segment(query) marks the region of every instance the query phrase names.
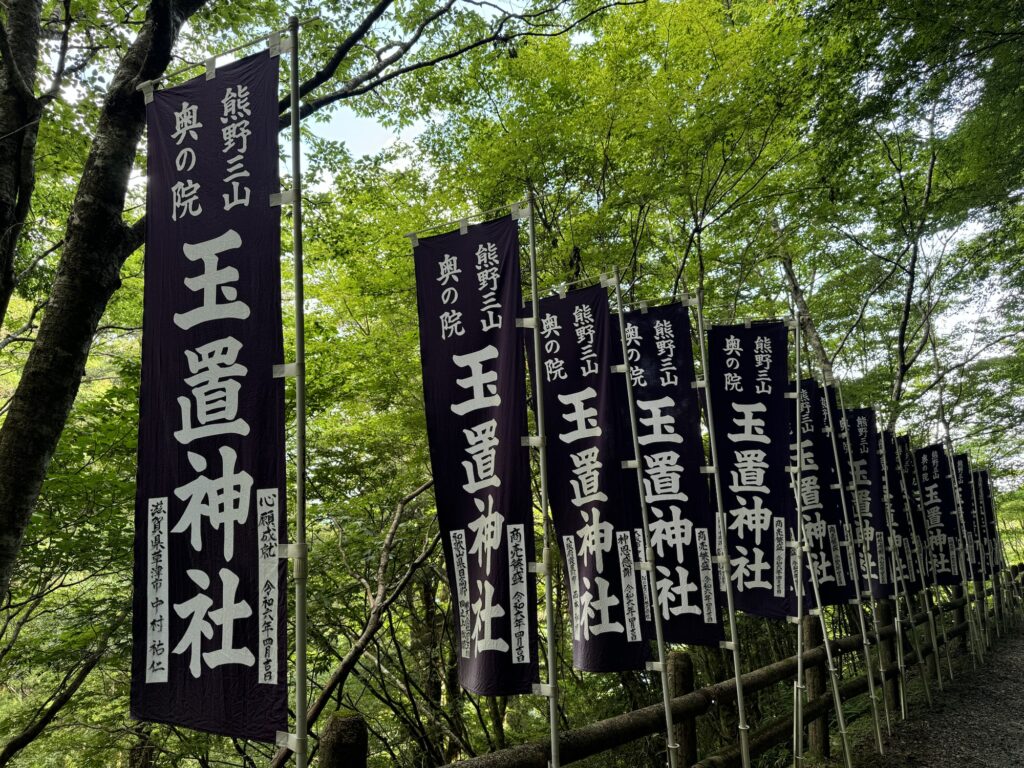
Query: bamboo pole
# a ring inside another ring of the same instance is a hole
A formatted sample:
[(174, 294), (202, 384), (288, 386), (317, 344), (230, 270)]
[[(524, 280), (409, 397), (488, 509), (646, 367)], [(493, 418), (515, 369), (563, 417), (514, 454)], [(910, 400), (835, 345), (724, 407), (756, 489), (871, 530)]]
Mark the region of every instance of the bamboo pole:
[[(837, 426), (834, 422), (831, 402), (825, 389), (825, 412), (832, 448), (833, 458), (839, 489), (840, 502), (846, 533), (846, 540), (848, 559), (853, 570), (851, 577), (854, 583), (854, 602), (859, 623), (860, 634), (871, 702), (876, 748), (879, 754), (884, 754), (877, 700), (871, 668), (870, 641), (867, 631), (861, 594), (858, 543), (848, 507), (846, 490), (843, 486), (843, 475), (839, 452), (839, 439)], [(826, 387), (832, 385), (832, 381), (826, 379), (824, 383)]]
[(531, 302), (532, 336), (533, 341), (535, 408), (538, 436), (538, 454), (543, 535), (542, 564), (545, 591), (545, 620), (547, 632), (547, 689), (541, 687), (540, 692), (548, 697), (548, 711), (550, 746), (550, 768), (560, 768), (560, 753), (558, 709), (557, 643), (553, 593), (553, 564), (551, 554), (551, 522), (549, 512), (548, 479), (543, 382), (542, 370), (536, 247), (535, 210), (534, 193), (530, 192), (527, 196)]
[[(943, 689), (941, 670), (938, 653), (938, 645), (934, 606), (926, 579), (925, 561), (922, 551), (924, 547), (923, 540), (917, 531), (914, 516), (910, 508), (918, 501), (910, 492), (904, 470), (906, 460), (910, 461), (916, 475), (916, 465), (911, 452), (905, 461), (900, 450), (899, 441), (894, 438), (896, 458), (898, 465), (898, 477), (908, 511), (908, 521), (911, 532), (911, 544), (917, 565), (917, 574), (920, 590), (922, 605), (928, 616), (929, 636), (936, 672), (937, 683), (941, 693)], [(910, 608), (908, 594), (908, 609)]]
[(678, 745), (674, 737), (674, 726), (670, 702), (671, 698), (663, 624), (657, 593), (657, 575), (654, 569), (654, 553), (651, 541), (649, 518), (650, 514), (644, 487), (635, 394), (629, 369), (625, 322), (620, 275), (617, 266), (614, 271), (614, 292), (619, 326), (622, 361), (622, 372), (625, 378), (632, 443), (633, 457), (630, 461), (635, 470), (638, 493), (640, 503), (645, 562), (651, 576), (648, 580), (657, 648), (658, 661), (654, 668), (660, 675), (665, 715), (666, 747), (669, 768), (677, 768)]
[[(796, 548), (795, 557), (797, 564), (794, 583), (797, 605), (796, 628), (796, 651), (798, 659), (797, 675), (794, 681), (794, 733), (793, 746), (794, 768), (798, 768), (802, 764), (804, 751), (803, 728), (804, 697), (806, 688), (804, 676), (803, 661), (804, 639), (803, 635), (804, 581), (800, 566), (806, 545), (806, 537), (804, 533), (801, 482), (804, 459), (803, 450), (801, 415), (801, 390), (800, 363), (801, 341), (799, 316), (795, 315), (792, 321), (795, 341), (795, 390), (793, 394), (795, 403), (794, 422), (794, 431), (797, 453), (797, 463), (795, 469), (795, 502), (797, 519), (795, 544)], [(823, 640), (827, 643), (827, 634)]]
[[(945, 616), (939, 611), (939, 626), (943, 639), (944, 652), (947, 662), (950, 680), (953, 681), (954, 677), (946, 629)], [(931, 570), (933, 588), (935, 592), (928, 592), (928, 597), (933, 606), (935, 605), (934, 594), (939, 594), (938, 575), (936, 566), (929, 550), (928, 559)], [(916, 486), (919, 491), (918, 502), (921, 506), (922, 519), (925, 519), (924, 503), (920, 493), (922, 486), (918, 465), (915, 457), (911, 456)], [(940, 680), (940, 691), (942, 689)]]
[(302, 220), (302, 192), (299, 69), (299, 19), (294, 15), (289, 18), (289, 33), (291, 38), (290, 95), (292, 188), (293, 192), (293, 244), (295, 311), (296, 381), (295, 387), (296, 409), (296, 526), (295, 544), (301, 555), (295, 559), (294, 571), (296, 616), (295, 621), (296, 646), (295, 651), (295, 742), (296, 768), (306, 768), (308, 759), (307, 724), (307, 640), (306, 636), (307, 602), (306, 519), (306, 423), (305, 402), (306, 398), (304, 314), (304, 282)]
[(705, 389), (704, 401), (710, 437), (712, 472), (715, 490), (718, 529), (721, 535), (716, 537), (719, 547), (717, 560), (724, 575), (725, 588), (730, 626), (730, 641), (724, 646), (732, 651), (738, 719), (738, 735), (743, 768), (750, 768), (749, 739), (749, 728), (746, 719), (740, 651), (732, 578), (731, 562), (725, 542), (727, 528), (715, 436), (715, 425), (713, 408), (707, 387), (708, 365), (707, 347), (704, 324), (702, 290), (698, 289), (695, 300), (684, 298), (688, 306), (695, 307), (702, 371), (702, 383)]
[[(855, 514), (853, 518), (855, 524), (856, 538), (862, 543), (865, 568), (863, 574), (857, 562), (857, 573), (863, 576), (871, 612), (871, 617), (874, 634), (878, 637), (878, 630), (877, 609), (870, 581), (870, 542), (864, 538), (860, 521), (859, 514)], [(859, 488), (856, 472), (853, 471), (854, 463), (849, 427), (842, 431), (848, 463), (851, 469), (851, 490), (855, 504), (859, 494)], [(884, 676), (882, 680), (883, 686), (882, 703), (887, 733), (891, 734), (891, 724), (887, 698), (884, 693)], [(846, 409), (840, 384), (836, 380), (835, 387), (839, 404), (840, 412), (844, 421)], [(876, 652), (878, 668), (881, 673), (883, 664), (880, 647)], [(881, 753), (885, 754), (883, 746)]]
[[(811, 577), (811, 583), (823, 636), (823, 646), (825, 650), (827, 667), (829, 672), (833, 701), (833, 705), (836, 715), (844, 761), (845, 768), (852, 768), (852, 759), (841, 695), (838, 671), (835, 665), (832, 641), (829, 636), (820, 594), (820, 585), (813, 563), (810, 558), (810, 549), (805, 529), (803, 535), (804, 545), (801, 552)], [(799, 526), (804, 530), (804, 524), (801, 517)]]
[[(898, 697), (902, 721), (907, 719), (906, 683), (907, 675), (904, 659), (902, 626), (900, 603), (900, 586), (903, 580), (897, 569), (895, 530), (891, 490), (889, 486), (888, 462), (885, 449), (885, 432), (878, 430), (878, 443), (877, 448), (881, 465), (883, 505), (889, 535), (882, 537), (889, 550), (890, 571), (893, 584), (893, 604), (895, 613), (897, 665), (899, 670), (898, 685)], [(885, 553), (880, 553), (880, 557), (886, 557)]]

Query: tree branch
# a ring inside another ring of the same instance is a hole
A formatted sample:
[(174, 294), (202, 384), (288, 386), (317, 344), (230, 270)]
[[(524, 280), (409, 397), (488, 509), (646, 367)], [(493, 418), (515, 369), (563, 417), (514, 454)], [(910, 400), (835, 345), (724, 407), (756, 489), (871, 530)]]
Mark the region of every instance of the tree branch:
[(0, 341), (0, 351), (15, 342), (28, 340), (22, 335), (36, 329), (35, 321), (36, 317), (41, 310), (47, 306), (49, 300), (44, 300), (35, 304), (29, 318), (21, 327), (9, 334)]
[(66, 677), (64, 687), (39, 713), (31, 723), (10, 739), (0, 752), (0, 768), (10, 763), (16, 754), (32, 743), (47, 726), (69, 702), (105, 654), (110, 638), (123, 622), (128, 614), (128, 610), (122, 610), (101, 638), (97, 647), (82, 663), (78, 670), (70, 680)]
[[(353, 48), (367, 36), (376, 22), (394, 2), (394, 0), (380, 0), (363, 19), (360, 23), (341, 44), (337, 46), (332, 56), (325, 65), (312, 76), (301, 84), (299, 90), (300, 98), (305, 96), (331, 79)], [(280, 100), (279, 111), (283, 113), (290, 107), (290, 94)]]
[[(304, 118), (325, 107), (338, 101), (366, 93), (397, 77), (454, 59), (480, 47), (499, 41), (506, 42), (515, 39), (533, 37), (555, 37), (566, 33), (598, 14), (615, 7), (643, 4), (647, 0), (620, 0), (606, 3), (564, 26), (551, 31), (539, 31), (528, 29), (516, 32), (504, 33), (504, 27), (513, 20), (528, 20), (525, 14), (507, 14), (498, 20), (490, 34), (445, 53), (395, 69), (390, 72), (383, 71), (403, 56), (386, 57), (386, 66), (377, 65), (351, 79), (335, 91), (305, 104), (301, 107), (300, 116)], [(424, 30), (415, 30), (413, 35), (417, 40)], [(401, 51), (404, 56), (411, 43)], [(282, 124), (289, 118), (283, 116)]]
[[(371, 598), (370, 612), (363, 630), (333, 672), (308, 712), (308, 727), (313, 726), (337, 689), (343, 686), (346, 680), (370, 645), (383, 623), (383, 615), (405, 588), (414, 574), (431, 556), (440, 540), (440, 533), (435, 534), (418, 556), (406, 569), (402, 576), (389, 587), (386, 576), (400, 523), (409, 504), (433, 486), (433, 480), (429, 480), (401, 499), (396, 505), (388, 532), (382, 544), (377, 571), (377, 591)], [(291, 751), (283, 747), (275, 755), (269, 768), (282, 768), (289, 758)]]

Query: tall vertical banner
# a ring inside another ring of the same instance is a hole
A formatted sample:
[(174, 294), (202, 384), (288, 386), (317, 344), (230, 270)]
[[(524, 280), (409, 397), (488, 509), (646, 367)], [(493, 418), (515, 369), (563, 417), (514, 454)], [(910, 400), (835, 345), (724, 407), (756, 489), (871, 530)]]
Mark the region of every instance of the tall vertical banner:
[[(725, 606), (713, 560), (716, 551), (714, 514), (710, 503), (708, 482), (700, 470), (705, 463), (700, 428), (700, 404), (695, 387), (690, 322), (687, 307), (680, 303), (626, 313), (626, 343), (629, 371), (636, 399), (644, 493), (650, 513), (651, 544), (654, 551), (658, 610), (662, 612), (665, 642), (716, 645), (724, 638), (719, 612)], [(636, 549), (643, 551), (641, 530)], [(642, 581), (648, 577), (648, 572), (641, 572)]]
[(780, 320), (741, 325), (715, 326), (708, 330), (708, 392), (715, 416), (714, 435), (722, 485), (726, 529), (723, 533), (732, 567), (736, 608), (755, 615), (780, 619), (797, 613), (788, 542), (794, 539), (796, 524), (795, 499), (789, 484), (789, 412), (794, 409), (786, 398), (788, 387), (788, 329)]
[(515, 321), (521, 306), (518, 224), (508, 216), (468, 227), (466, 234), (455, 232), (421, 239), (414, 249), (425, 408), (439, 524), (442, 535), (456, 631), (460, 685), (480, 695), (527, 694), (538, 679), (535, 581), (527, 571), (535, 558), (528, 448), (521, 443), (527, 434), (524, 355)]
[(882, 449), (884, 453), (885, 488), (891, 517), (890, 542), (896, 571), (893, 575), (893, 580), (910, 594), (917, 594), (923, 585), (919, 575), (915, 556), (913, 531), (910, 520), (910, 502), (903, 491), (905, 484), (902, 480), (900, 458), (897, 452), (897, 437), (890, 431), (886, 430), (882, 432)]
[(990, 568), (989, 572), (993, 573), (1004, 567), (1002, 552), (999, 540), (996, 515), (990, 478), (988, 470), (978, 470), (978, 486), (981, 498), (981, 508), (985, 517), (985, 528)]
[(862, 572), (868, 576), (872, 593), (877, 598), (887, 598), (893, 596), (893, 580), (890, 573), (888, 551), (889, 530), (883, 502), (883, 488), (876, 414), (872, 408), (846, 409), (844, 414), (849, 432), (853, 463), (852, 470), (854, 507), (857, 533), (863, 540), (863, 546), (860, 551)]
[(959, 528), (957, 521), (951, 470), (943, 444), (934, 444), (914, 451), (919, 481), (919, 491), (924, 514), (926, 545), (938, 586), (952, 586), (961, 584), (958, 556)]
[(970, 459), (968, 453), (954, 454), (954, 465), (955, 477), (959, 490), (963, 515), (964, 529), (968, 540), (965, 546), (968, 565), (976, 578), (981, 578), (981, 541), (978, 523), (978, 507), (975, 496)]
[(917, 482), (917, 475), (914, 452), (911, 447), (909, 435), (897, 435), (896, 440), (896, 453), (906, 492), (905, 498), (908, 512), (907, 519), (915, 551), (920, 553), (920, 563), (914, 562), (923, 568), (923, 572), (918, 574), (918, 581), (923, 589), (933, 584), (934, 570), (927, 542), (927, 523), (922, 504), (922, 499)]
[[(850, 602), (855, 596), (855, 586), (845, 554), (847, 535), (843, 518), (831, 443), (827, 430), (824, 393), (815, 379), (805, 379), (800, 382), (799, 411), (803, 463), (798, 484), (794, 473), (794, 490), (800, 497), (809, 560), (817, 580), (822, 605), (836, 605)], [(797, 460), (795, 443), (791, 448), (791, 462), (795, 467)]]
[[(535, 373), (543, 378), (550, 503), (556, 532), (562, 547), (565, 575), (569, 590), (573, 644), (573, 664), (578, 669), (595, 672), (609, 672), (643, 668), (649, 656), (649, 645), (645, 642), (637, 563), (636, 532), (642, 525), (634, 471), (621, 466), (632, 455), (632, 442), (625, 416), (627, 405), (621, 389), (612, 379), (612, 345), (618, 341), (611, 328), (607, 295), (604, 287), (596, 286), (542, 299), (540, 303), (542, 370)], [(652, 420), (648, 434), (666, 434), (665, 421)]]
[(148, 155), (147, 217), (138, 472), (136, 501), (131, 708), (133, 717), (270, 742), (287, 724), (286, 564), (278, 557), (278, 543), (286, 540), (283, 381), (273, 377), (273, 366), (283, 362), (280, 286), (280, 215), (269, 199), (278, 189), (277, 100), (278, 60), (264, 51), (176, 87), (156, 92), (147, 107)]

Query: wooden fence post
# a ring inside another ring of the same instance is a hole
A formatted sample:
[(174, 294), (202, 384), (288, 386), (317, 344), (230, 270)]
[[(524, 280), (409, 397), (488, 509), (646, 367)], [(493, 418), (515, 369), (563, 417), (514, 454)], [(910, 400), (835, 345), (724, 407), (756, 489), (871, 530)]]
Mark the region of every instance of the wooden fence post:
[[(695, 681), (693, 661), (688, 653), (684, 651), (670, 651), (668, 658), (668, 674), (671, 696), (675, 698), (693, 692), (695, 688)], [(677, 718), (675, 722), (674, 737), (679, 746), (679, 758), (681, 765), (688, 766), (694, 765), (698, 759), (696, 723), (694, 718)]]
[[(966, 604), (963, 606), (958, 606), (954, 611), (954, 624), (958, 626), (966, 621)], [(962, 586), (956, 584), (951, 590), (953, 601), (968, 597)], [(968, 640), (966, 636), (960, 640), (960, 647), (966, 650), (968, 645)]]
[[(829, 721), (828, 710), (820, 718), (808, 722), (808, 749), (813, 754), (826, 758), (830, 755)], [(827, 690), (827, 672), (826, 663), (824, 659), (820, 664), (805, 666), (805, 681), (808, 706), (820, 698), (830, 696)], [(821, 626), (818, 617), (809, 615), (803, 618), (804, 626), (805, 647), (810, 650), (823, 644)]]
[[(895, 642), (903, 642), (901, 637), (890, 637), (879, 640), (879, 651), (883, 668), (888, 668), (896, 663), (897, 657), (895, 647)], [(894, 625), (894, 605), (892, 599), (879, 599), (876, 603), (878, 614), (878, 623), (880, 627)], [(899, 709), (899, 683), (896, 677), (885, 679), (884, 688), (884, 694), (887, 698), (890, 710), (894, 712)]]

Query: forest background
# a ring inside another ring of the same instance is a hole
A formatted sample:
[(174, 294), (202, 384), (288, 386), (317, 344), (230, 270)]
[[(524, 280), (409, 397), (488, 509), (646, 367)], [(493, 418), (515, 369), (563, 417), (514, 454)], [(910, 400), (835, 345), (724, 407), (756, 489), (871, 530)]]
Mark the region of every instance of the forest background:
[[(358, 711), (369, 723), (373, 766), (433, 766), (546, 734), (544, 701), (471, 697), (457, 687), (450, 612), (429, 485), (409, 230), (536, 196), (541, 286), (593, 278), (618, 266), (628, 283), (627, 301), (664, 301), (701, 288), (710, 322), (807, 312), (809, 353), (845, 383), (847, 404), (876, 406), (885, 421), (924, 443), (937, 439), (941, 399), (957, 445), (992, 470), (1009, 558), (1020, 562), (1024, 511), (1024, 357), (1024, 253), (1024, 3), (1014, 0), (804, 2), (800, 0), (554, 1), (505, 8), (478, 0), (338, 2), (284, 8), (269, 2), (10, 0), (0, 6), (0, 754), (0, 766), (266, 765), (271, 747), (131, 721), (128, 715), (130, 578), (140, 349), (145, 148), (137, 83), (284, 25), (287, 13), (324, 16), (304, 32), (306, 310), (309, 429), (311, 692), (321, 711)], [(657, 681), (645, 673), (575, 674), (563, 636), (559, 641), (563, 726), (579, 725), (658, 700)], [(339, 104), (406, 137), (371, 155), (354, 156), (324, 128)], [(749, 669), (793, 653), (791, 627), (743, 621)], [(657, 765), (654, 739), (590, 762), (594, 765)], [(699, 684), (729, 677), (731, 669), (720, 652), (693, 650)], [(732, 740), (732, 722), (704, 718), (700, 738), (707, 749)], [(754, 721), (788, 702), (786, 695), (752, 702)]]

